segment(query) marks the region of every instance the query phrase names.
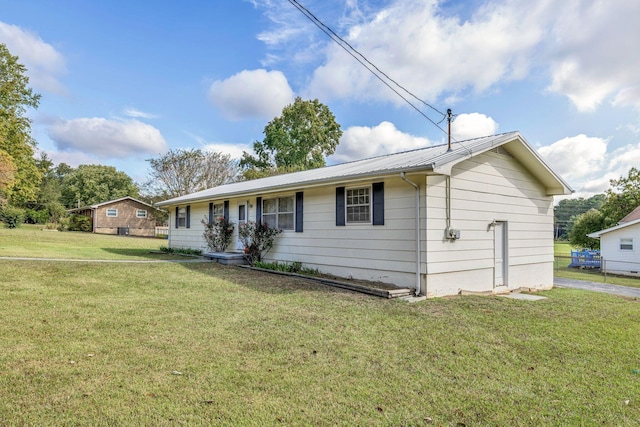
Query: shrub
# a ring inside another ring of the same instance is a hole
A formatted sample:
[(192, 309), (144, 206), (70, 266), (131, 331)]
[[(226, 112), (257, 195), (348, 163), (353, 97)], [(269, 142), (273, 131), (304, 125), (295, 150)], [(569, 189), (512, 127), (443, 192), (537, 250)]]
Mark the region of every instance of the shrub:
[(184, 255), (202, 256), (202, 251), (198, 249), (184, 248), (170, 248), (165, 246), (161, 246), (160, 249), (161, 252), (166, 253)]
[(50, 216), (48, 210), (41, 210), (25, 209), (25, 223), (32, 224), (44, 224), (48, 222)]
[(68, 230), (71, 231), (92, 232), (92, 221), (90, 217), (83, 215), (79, 215), (75, 214), (71, 215), (69, 219)]
[(0, 218), (4, 223), (6, 227), (11, 229), (19, 227), (24, 221), (25, 211), (22, 209), (9, 206), (3, 209), (0, 213)]
[(224, 218), (218, 218), (213, 223), (209, 223), (205, 218), (201, 222), (204, 226), (204, 231), (203, 236), (210, 250), (214, 252), (224, 252), (231, 242), (232, 237), (235, 226), (234, 223), (226, 221)]
[(250, 221), (239, 225), (239, 237), (243, 244), (245, 252), (245, 257), (251, 266), (257, 262), (261, 262), (265, 256), (273, 246), (275, 238), (282, 232), (282, 230), (269, 227), (266, 223), (258, 223)]
[(319, 276), (320, 274), (319, 269), (313, 269), (304, 267), (300, 261), (286, 262), (280, 262), (276, 261), (272, 262), (257, 261), (252, 265), (255, 267), (269, 270), (300, 274), (304, 275), (313, 276)]
[(61, 218), (59, 221), (57, 229), (60, 231), (67, 231), (69, 230), (70, 218), (68, 217), (64, 217), (66, 218)]

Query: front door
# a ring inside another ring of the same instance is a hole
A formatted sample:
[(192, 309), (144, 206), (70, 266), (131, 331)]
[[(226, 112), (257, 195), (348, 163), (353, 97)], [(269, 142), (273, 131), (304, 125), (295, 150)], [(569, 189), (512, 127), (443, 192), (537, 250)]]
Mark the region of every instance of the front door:
[(507, 222), (496, 221), (494, 224), (494, 288), (496, 288), (508, 285), (507, 278), (508, 267), (507, 246), (508, 239), (507, 238)]
[[(248, 212), (247, 213), (248, 206), (242, 203), (238, 203), (238, 223), (237, 230), (239, 230), (241, 225), (245, 223), (247, 218)], [(239, 234), (238, 232), (238, 236), (236, 244), (236, 250), (240, 251), (244, 251), (244, 245), (240, 238)]]

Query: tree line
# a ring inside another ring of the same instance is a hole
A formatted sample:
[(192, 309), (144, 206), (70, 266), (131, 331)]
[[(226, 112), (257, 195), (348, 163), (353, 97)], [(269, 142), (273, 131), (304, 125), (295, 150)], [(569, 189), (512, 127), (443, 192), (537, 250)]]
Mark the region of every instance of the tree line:
[(254, 179), (289, 172), (326, 166), (326, 156), (334, 153), (343, 132), (329, 108), (317, 100), (303, 100), (298, 97), (292, 104), (285, 106), (280, 116), (273, 119), (263, 128), (264, 139), (253, 143), (253, 153), (244, 152), (241, 159), (234, 159), (227, 154), (200, 149), (174, 149), (156, 158), (147, 159), (149, 166), (148, 179), (140, 185), (125, 173), (112, 166), (98, 165), (81, 165), (75, 168), (65, 163), (56, 164), (44, 153), (36, 157), (37, 143), (31, 136), (31, 121), (26, 114), (29, 109), (37, 109), (42, 96), (29, 87), (26, 69), (4, 44), (0, 44), (0, 219), (6, 224), (18, 225), (22, 222), (39, 223), (58, 222), (65, 217), (70, 209), (88, 206), (128, 196), (153, 204), (158, 201), (180, 196), (235, 181)]

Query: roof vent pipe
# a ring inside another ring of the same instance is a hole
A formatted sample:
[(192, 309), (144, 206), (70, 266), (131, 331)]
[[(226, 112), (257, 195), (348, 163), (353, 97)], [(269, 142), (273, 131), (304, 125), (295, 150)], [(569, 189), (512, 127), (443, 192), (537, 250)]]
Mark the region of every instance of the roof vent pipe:
[(421, 259), (420, 242), (420, 191), (419, 186), (415, 183), (407, 179), (405, 172), (401, 172), (400, 177), (406, 182), (411, 185), (415, 188), (415, 238), (416, 274), (415, 295), (419, 297), (421, 290), (421, 274), (420, 263)]

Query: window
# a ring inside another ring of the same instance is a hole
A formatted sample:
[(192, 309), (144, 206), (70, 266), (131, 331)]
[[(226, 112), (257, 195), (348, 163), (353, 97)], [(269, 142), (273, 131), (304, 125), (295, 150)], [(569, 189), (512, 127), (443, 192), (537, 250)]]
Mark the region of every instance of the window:
[(293, 196), (288, 196), (286, 197), (282, 197), (263, 200), (262, 217), (262, 221), (270, 227), (285, 230), (294, 230), (294, 200)]
[(238, 206), (238, 219), (239, 223), (243, 223), (246, 222), (246, 205), (242, 204)]
[(136, 217), (139, 218), (147, 218), (147, 210), (138, 209), (136, 212)]
[(633, 239), (631, 238), (621, 238), (620, 241), (620, 250), (631, 251), (633, 251)]
[(213, 221), (224, 218), (224, 205), (225, 204), (222, 203), (218, 204), (214, 204), (212, 214), (213, 212)]
[(370, 188), (367, 187), (360, 188), (346, 189), (346, 223), (370, 223), (371, 214), (370, 199)]
[(177, 214), (176, 225), (178, 227), (185, 227), (186, 225), (186, 207), (182, 207), (177, 210)]
[(106, 212), (106, 216), (109, 217), (117, 217), (118, 211), (117, 209), (107, 209)]

